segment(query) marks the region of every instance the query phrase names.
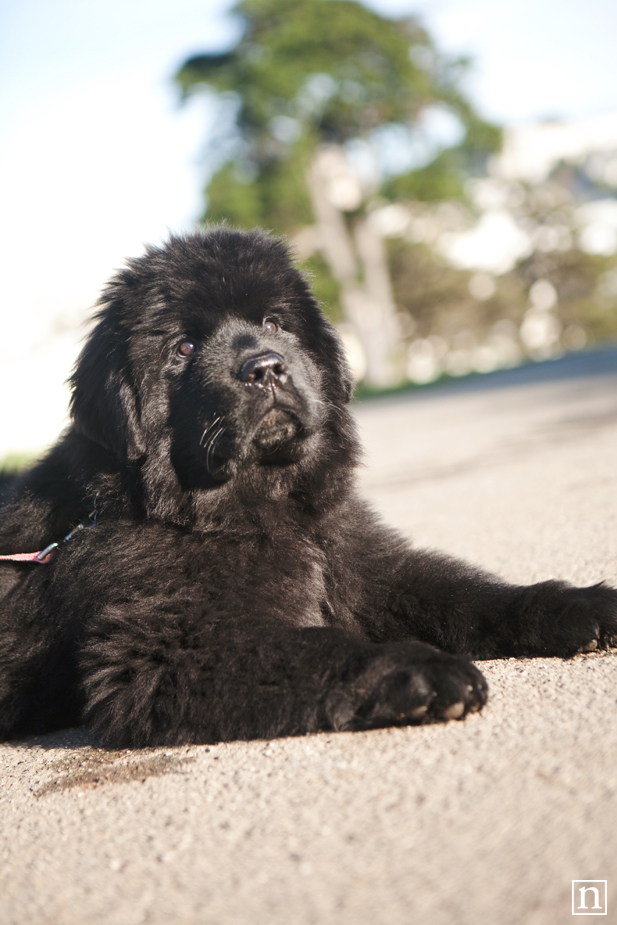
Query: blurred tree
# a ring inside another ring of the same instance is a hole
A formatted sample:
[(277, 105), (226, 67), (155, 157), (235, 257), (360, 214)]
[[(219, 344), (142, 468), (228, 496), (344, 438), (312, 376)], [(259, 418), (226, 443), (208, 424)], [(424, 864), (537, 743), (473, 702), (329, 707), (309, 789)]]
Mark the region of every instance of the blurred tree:
[[(222, 104), (220, 129), (210, 145), (210, 154), (219, 165), (208, 186), (205, 219), (247, 227), (258, 225), (297, 237), (299, 251), (307, 255), (319, 250), (328, 267), (316, 262), (318, 290), (333, 292), (334, 280), (345, 317), (361, 339), (367, 356), (367, 383), (376, 386), (390, 385), (402, 375), (396, 361), (400, 337), (385, 248), (381, 236), (374, 231), (365, 205), (379, 190), (389, 197), (440, 198), (461, 191), (461, 172), (499, 146), (499, 131), (479, 119), (460, 88), (468, 61), (444, 56), (415, 18), (388, 19), (351, 0), (242, 0), (231, 10), (241, 23), (241, 35), (234, 47), (225, 53), (196, 55), (187, 60), (175, 77), (185, 96), (203, 91), (216, 94)], [(455, 117), (462, 137), (456, 147), (437, 158), (438, 148), (428, 154), (429, 166), (394, 177), (383, 176), (378, 157), (392, 143), (397, 131), (410, 142), (422, 134), (423, 119), (438, 107)]]

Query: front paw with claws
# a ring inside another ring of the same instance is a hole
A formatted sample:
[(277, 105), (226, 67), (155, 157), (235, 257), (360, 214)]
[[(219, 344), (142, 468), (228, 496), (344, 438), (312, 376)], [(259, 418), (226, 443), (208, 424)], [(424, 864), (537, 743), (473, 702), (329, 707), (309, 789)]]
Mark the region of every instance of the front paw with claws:
[(409, 642), (379, 646), (374, 655), (363, 667), (359, 674), (338, 684), (329, 692), (326, 702), (327, 725), (334, 730), (355, 730), (463, 719), (468, 714), (480, 710), (487, 701), (487, 683), (476, 667), (464, 657), (447, 654), (425, 644)]
[(569, 657), (579, 654), (617, 646), (617, 591), (601, 583), (587, 588), (576, 588), (565, 583), (550, 581), (533, 586), (525, 591), (524, 610), (533, 614), (520, 636), (528, 651), (522, 654)]

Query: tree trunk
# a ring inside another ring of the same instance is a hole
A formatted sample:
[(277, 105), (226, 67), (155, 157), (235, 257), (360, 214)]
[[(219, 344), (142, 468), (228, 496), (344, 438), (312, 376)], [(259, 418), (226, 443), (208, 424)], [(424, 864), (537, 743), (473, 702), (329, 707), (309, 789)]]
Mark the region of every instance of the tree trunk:
[(359, 183), (349, 168), (344, 172), (346, 161), (343, 149), (335, 146), (323, 146), (317, 151), (310, 169), (308, 180), (320, 241), (320, 247), (334, 277), (341, 285), (341, 300), (346, 319), (356, 332), (364, 348), (367, 361), (366, 383), (376, 388), (382, 388), (394, 385), (402, 379), (399, 356), (401, 340), (396, 310), (392, 294), (386, 254), (382, 239), (371, 226), (368, 217), (363, 213), (353, 221), (353, 231), (349, 231), (343, 208), (345, 204), (355, 211), (362, 202), (362, 194)]

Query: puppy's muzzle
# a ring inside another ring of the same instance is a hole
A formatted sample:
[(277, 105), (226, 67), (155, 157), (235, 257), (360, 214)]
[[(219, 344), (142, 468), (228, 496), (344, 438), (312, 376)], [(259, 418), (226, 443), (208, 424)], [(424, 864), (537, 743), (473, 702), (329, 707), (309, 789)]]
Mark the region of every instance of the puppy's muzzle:
[(282, 385), (289, 379), (289, 372), (283, 357), (276, 353), (273, 352), (250, 358), (244, 362), (239, 371), (238, 378), (246, 384), (259, 388), (264, 388)]

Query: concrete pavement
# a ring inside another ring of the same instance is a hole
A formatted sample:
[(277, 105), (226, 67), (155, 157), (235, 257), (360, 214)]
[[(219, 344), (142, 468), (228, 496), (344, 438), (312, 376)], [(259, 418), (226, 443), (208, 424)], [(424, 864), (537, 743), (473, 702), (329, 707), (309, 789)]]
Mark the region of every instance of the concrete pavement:
[[(201, 925), (551, 925), (572, 921), (571, 880), (608, 880), (608, 914), (600, 921), (617, 923), (617, 653), (580, 656), (572, 660), (510, 660), (481, 663), (490, 683), (490, 701), (483, 713), (446, 725), (214, 746), (115, 753), (97, 749), (82, 729), (0, 746), (0, 925), (117, 925), (195, 923)], [(617, 586), (617, 351), (604, 351), (456, 385), (362, 403), (356, 408), (367, 451), (362, 488), (387, 521), (424, 546), (434, 546), (523, 583), (559, 576), (584, 585), (605, 579)]]

